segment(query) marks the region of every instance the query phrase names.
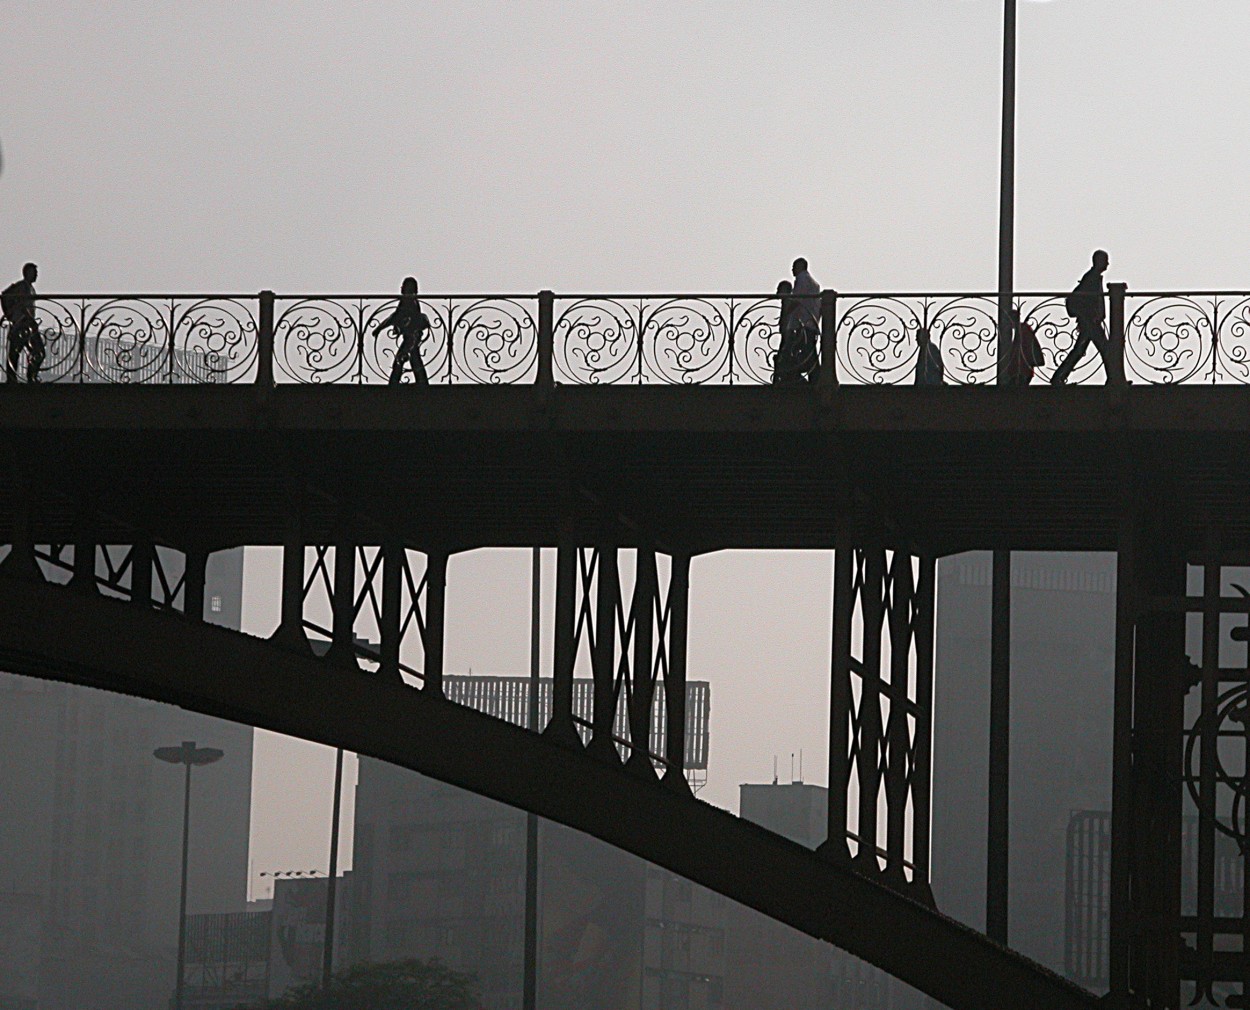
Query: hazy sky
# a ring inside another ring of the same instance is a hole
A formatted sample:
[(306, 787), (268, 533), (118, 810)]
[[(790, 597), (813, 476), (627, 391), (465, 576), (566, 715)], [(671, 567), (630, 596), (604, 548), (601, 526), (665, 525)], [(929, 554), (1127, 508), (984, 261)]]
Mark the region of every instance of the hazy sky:
[[(42, 291), (382, 291), (412, 271), (429, 291), (770, 291), (795, 255), (805, 254), (822, 283), (845, 290), (991, 289), (995, 281), (1001, 4), (997, 0), (543, 1), (150, 4), (11, 0), (4, 21), (20, 42), (7, 47), (0, 89), (0, 277), (12, 279), (26, 258), (40, 262)], [(1111, 275), (1138, 288), (1250, 287), (1247, 198), (1250, 5), (1243, 0), (1061, 0), (1020, 4), (1017, 280), (1021, 289), (1070, 287), (1096, 245), (1112, 251)], [(823, 782), (828, 653), (829, 557), (735, 555), (700, 559), (694, 569), (690, 676), (713, 680), (713, 772), (705, 796), (735, 807), (737, 783), (769, 777), (773, 757), (804, 749), (807, 780)], [(528, 556), (457, 558), (452, 570), (448, 669), (525, 671)], [(324, 865), (327, 761), (259, 740), (254, 851), (257, 870)], [(275, 620), (273, 556), (253, 551), (247, 581), (247, 627), (264, 633)], [(288, 827), (306, 810), (307, 831)]]

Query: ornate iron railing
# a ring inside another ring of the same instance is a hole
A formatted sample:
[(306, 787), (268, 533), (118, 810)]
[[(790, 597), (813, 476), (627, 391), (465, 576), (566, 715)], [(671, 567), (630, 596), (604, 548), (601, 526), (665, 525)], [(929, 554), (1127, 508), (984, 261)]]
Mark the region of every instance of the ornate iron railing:
[[(781, 339), (778, 296), (713, 294), (557, 295), (547, 291), (532, 295), (434, 295), (420, 298), (430, 325), (421, 342), (421, 356), (431, 384), (655, 384), (769, 384)], [(47, 347), (41, 381), (101, 383), (385, 383), (390, 378), (400, 340), (391, 329), (378, 329), (398, 304), (395, 297), (368, 295), (281, 295), (265, 292), (254, 295), (139, 295), (39, 296), (35, 311)], [(994, 384), (998, 377), (999, 327), (994, 293), (826, 293), (821, 296), (817, 376), (824, 384), (902, 385), (914, 382), (923, 337), (942, 361), (946, 385)], [(1128, 293), (1123, 285), (1110, 285), (1107, 331), (1112, 354), (1132, 383), (1250, 383), (1250, 292)], [(1077, 323), (1065, 313), (1064, 293), (1018, 294), (1015, 309), (1037, 335), (1045, 359), (1033, 381), (1044, 384), (1077, 341)], [(1091, 348), (1068, 380), (1085, 384), (1106, 381), (1101, 356)], [(413, 382), (412, 368), (404, 368), (399, 380)], [(3, 324), (0, 337), (7, 353), (8, 325)]]

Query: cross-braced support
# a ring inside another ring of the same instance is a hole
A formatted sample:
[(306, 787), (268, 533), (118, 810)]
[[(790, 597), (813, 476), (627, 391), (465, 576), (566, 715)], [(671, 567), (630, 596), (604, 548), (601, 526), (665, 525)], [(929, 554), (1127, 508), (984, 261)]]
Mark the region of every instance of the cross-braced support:
[(1121, 1008), (1175, 1008), (1205, 1001), (1213, 1005), (1245, 1006), (1250, 983), (1250, 922), (1246, 915), (1247, 762), (1250, 757), (1250, 664), (1245, 647), (1250, 590), (1231, 577), (1215, 536), (1210, 536), (1200, 559), (1187, 558), (1168, 530), (1128, 521), (1121, 536), (1117, 616), (1117, 652), (1111, 870), (1110, 977), (1112, 1001)]
[(828, 838), (822, 849), (831, 859), (852, 861), (857, 868), (929, 901), (929, 839), (933, 649), (934, 559), (881, 548), (855, 548), (843, 542), (835, 553)]
[[(662, 579), (655, 549), (646, 545), (628, 552), (610, 542), (589, 548), (564, 540), (557, 549), (552, 711), (545, 732), (551, 740), (572, 748), (582, 748), (608, 763), (624, 763), (632, 773), (653, 779), (659, 765), (665, 786), (688, 791), (686, 751), (689, 738), (686, 707), (686, 648), (689, 596), (690, 555), (678, 553), (668, 559), (667, 581)], [(575, 700), (578, 667), (590, 667), (591, 692), (590, 719), (578, 718)], [(624, 585), (629, 576), (626, 554), (632, 554), (632, 586)], [(652, 750), (654, 740), (661, 741), (661, 753)]]

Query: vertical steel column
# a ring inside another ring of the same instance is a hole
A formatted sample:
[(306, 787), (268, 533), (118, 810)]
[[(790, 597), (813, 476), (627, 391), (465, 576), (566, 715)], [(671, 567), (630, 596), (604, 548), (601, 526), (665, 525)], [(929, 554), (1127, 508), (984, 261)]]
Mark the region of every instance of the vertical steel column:
[(596, 605), (594, 648), (592, 657), (593, 691), (592, 735), (588, 751), (609, 762), (620, 764), (619, 754), (612, 739), (616, 706), (615, 680), (616, 666), (616, 626), (620, 592), (618, 560), (618, 548), (613, 545), (601, 545), (598, 550)]
[(1109, 992), (1118, 1007), (1127, 1008), (1129, 999), (1133, 917), (1131, 903), (1132, 848), (1134, 836), (1133, 785), (1133, 709), (1135, 629), (1137, 606), (1137, 589), (1134, 565), (1136, 530), (1131, 515), (1122, 519), (1118, 538), (1113, 733), (1113, 756), (1108, 950), (1109, 954)]
[(338, 747), (336, 751), (333, 800), (332, 807), (327, 897), (323, 943), (322, 986), (324, 990), (330, 988), (333, 973), (337, 886), (337, 872), (341, 809), (344, 748)]
[(654, 622), (658, 580), (655, 552), (651, 546), (639, 546), (637, 553), (635, 580), (631, 609), (633, 632), (632, 683), (629, 701), (630, 735), (631, 751), (626, 765), (629, 769), (648, 779), (655, 779), (655, 769), (650, 754), (652, 716), (655, 684)]
[(427, 552), (426, 588), (424, 691), (443, 697), (446, 581), (449, 552), (445, 547), (438, 547)]
[(997, 550), (993, 552), (992, 569), (990, 703), (990, 735), (988, 813), (986, 916), (986, 935), (1001, 943), (1008, 944), (1009, 853), (1010, 666), (1010, 581), (1011, 555), (1009, 551)]
[(130, 565), (131, 571), (130, 602), (141, 607), (150, 607), (152, 600), (152, 580), (155, 555), (154, 547), (150, 538), (137, 537), (131, 548)]
[(325, 658), (334, 665), (359, 671), (359, 664), (355, 654), (354, 639), (356, 557), (356, 546), (353, 539), (341, 527), (335, 547), (334, 576), (332, 598), (332, 632), (331, 643)]
[(34, 511), (34, 488), (24, 473), (19, 470), (14, 475), (14, 497), (11, 518), (11, 551), (0, 563), (0, 572), (10, 577), (32, 580), (43, 581), (43, 574), (35, 557), (31, 523), (31, 517)]
[(852, 715), (852, 702), (850, 661), (852, 616), (854, 605), (853, 569), (855, 552), (844, 532), (840, 531), (836, 538), (833, 565), (833, 596), (828, 778), (827, 837), (820, 851), (827, 856), (839, 861), (850, 860), (850, 853), (847, 842), (848, 818), (848, 792), (850, 780), (850, 727)]
[[(184, 812), (182, 832), (179, 917), (177, 953), (176, 984), (174, 999), (174, 1010), (183, 1010), (185, 987), (185, 951), (186, 943), (188, 874), (189, 854), (189, 810), (192, 762), (188, 753), (184, 760)], [(194, 754), (194, 743), (189, 750)], [(183, 748), (188, 749), (185, 742)]]
[(576, 657), (575, 625), (579, 548), (567, 538), (561, 537), (557, 547), (552, 709), (549, 721), (544, 733), (558, 742), (571, 747), (581, 747), (581, 739), (573, 722), (573, 682)]
[(388, 539), (382, 546), (382, 581), (381, 618), (379, 630), (379, 672), (385, 679), (400, 680), (400, 650), (402, 575), (405, 558), (405, 549), (403, 543), (394, 539)]
[[(1134, 846), (1131, 885), (1133, 908), (1133, 944), (1130, 985), (1137, 998), (1159, 1007), (1177, 1007), (1180, 999), (1180, 944), (1178, 938), (1182, 871), (1183, 731), (1183, 671), (1185, 652), (1185, 614), (1178, 612), (1143, 613), (1138, 627), (1133, 730), (1134, 837), (1147, 843)], [(1151, 596), (1176, 598), (1186, 595), (1186, 563), (1173, 544), (1173, 530), (1156, 526), (1145, 529), (1136, 556), (1142, 589)]]
[(269, 640), (284, 648), (308, 655), (313, 654), (304, 627), (303, 617), (305, 588), (304, 583), (306, 547), (303, 528), (304, 494), (294, 480), (288, 482), (283, 546), (281, 605), (280, 623)]
[(97, 593), (98, 589), (96, 578), (96, 555), (98, 536), (94, 501), (84, 500), (79, 502), (75, 533), (73, 571), (69, 585), (80, 592)]
[(878, 848), (878, 816), (881, 785), (882, 732), (880, 676), (884, 614), (885, 554), (883, 548), (874, 547), (863, 551), (863, 577), (861, 602), (863, 623), (863, 646), (861, 688), (859, 706), (859, 748), (857, 754), (857, 774), (859, 790), (859, 808), (856, 832), (859, 847), (854, 861), (863, 869), (873, 874), (879, 873)]
[(911, 555), (896, 549), (892, 557), (887, 618), (890, 636), (890, 681), (887, 693), (889, 711), (885, 729), (886, 759), (885, 770), (887, 875), (895, 885), (905, 883), (903, 863), (906, 857), (906, 811), (909, 789), (910, 755), (907, 701), (910, 675), (910, 649), (912, 638), (912, 611), (914, 599), (914, 580)]
[(183, 585), (183, 614), (189, 620), (196, 623), (202, 623), (204, 619), (204, 599), (208, 553), (202, 546), (196, 545), (186, 549)]
[[(1215, 861), (1216, 826), (1215, 819), (1217, 752), (1219, 726), (1214, 717), (1218, 707), (1220, 670), (1219, 653), (1221, 616), (1217, 609), (1221, 592), (1221, 565), (1210, 560), (1202, 566), (1203, 598), (1201, 660), (1199, 766), (1199, 795), (1205, 802), (1198, 802), (1197, 944), (1199, 995), (1206, 990), (1214, 971)], [(1214, 545), (1208, 544), (1208, 557), (1215, 557)]]
[(916, 622), (914, 631), (916, 654), (916, 700), (918, 711), (914, 749), (915, 757), (911, 784), (913, 812), (912, 838), (913, 884), (921, 891), (923, 899), (933, 903), (929, 886), (930, 864), (932, 745), (934, 637), (935, 632), (936, 564), (934, 557), (925, 555), (919, 558), (919, 573), (916, 589)]
[(854, 603), (853, 567), (856, 553), (847, 536), (840, 531), (835, 544), (833, 579), (833, 618), (832, 633), (829, 765), (828, 826), (824, 852), (839, 860), (851, 858), (847, 843), (848, 819), (848, 793), (851, 773), (850, 744), (850, 729), (853, 699), (851, 688), (851, 626)]
[[(526, 845), (525, 910), (523, 944), (523, 999), (522, 1010), (537, 1010), (538, 925), (538, 853), (539, 837), (538, 816), (531, 812), (526, 814)], [(527, 730), (537, 732), (539, 717), (540, 666), (542, 548), (533, 547), (531, 559), (531, 607), (529, 693), (527, 711)]]
[(666, 713), (666, 744), (665, 753), (667, 765), (662, 781), (668, 787), (687, 793), (691, 790), (685, 772), (686, 702), (690, 555), (684, 552), (672, 554), (669, 593), (669, 661), (665, 687)]

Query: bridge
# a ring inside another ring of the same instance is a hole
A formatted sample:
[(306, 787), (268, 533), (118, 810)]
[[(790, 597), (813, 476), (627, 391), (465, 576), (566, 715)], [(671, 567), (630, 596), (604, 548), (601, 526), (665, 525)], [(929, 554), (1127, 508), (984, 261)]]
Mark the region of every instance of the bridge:
[[(1133, 295), (1113, 286), (1110, 332), (1133, 386), (995, 387), (993, 302), (984, 296), (824, 296), (819, 382), (769, 386), (776, 335), (776, 299), (718, 296), (425, 298), (438, 323), (426, 360), (435, 381), (427, 390), (382, 386), (394, 349), (371, 335), (393, 298), (63, 296), (40, 301), (41, 326), (51, 334), (47, 385), (7, 387), (0, 396), (4, 441), (0, 493), (0, 662), (9, 670), (133, 693), (379, 757), (586, 831), (870, 961), (955, 1009), (1091, 1007), (1095, 997), (934, 909), (928, 879), (935, 559), (962, 550), (1117, 550), (1119, 558), (1112, 840), (1111, 999), (1115, 1005), (1169, 1007), (1220, 982), (1247, 982), (1246, 921), (1216, 918), (1213, 904), (1215, 835), (1245, 839), (1244, 703), (1249, 676), (1226, 655), (1244, 633), (1250, 602), (1224, 585), (1221, 568), (1250, 561), (1249, 391), (1239, 384), (1250, 295)], [(684, 710), (691, 558), (725, 548), (833, 548), (829, 842), (813, 853), (698, 801), (686, 788)], [(552, 711), (535, 733), (446, 700), (442, 646), (449, 558), (480, 546), (557, 546)], [(203, 624), (204, 567), (209, 553), (245, 544), (282, 547), (281, 621), (267, 641)], [(1053, 363), (1073, 333), (1057, 295), (1022, 298)], [(941, 345), (952, 386), (904, 388), (920, 327)], [(1196, 907), (1181, 907), (1180, 826), (1187, 801), (1200, 813)], [(994, 761), (1003, 757), (1009, 656), (996, 647)], [(575, 719), (572, 688), (579, 669), (594, 680), (592, 718)], [(995, 641), (1005, 641), (1010, 586), (996, 578)], [(1202, 626), (1202, 649), (1186, 663), (1186, 615)], [(665, 711), (664, 747), (650, 746), (657, 705)], [(359, 631), (378, 632), (378, 653), (360, 652)], [(1202, 569), (1201, 589), (1191, 590), (1186, 565)], [(314, 657), (309, 638), (329, 639), (327, 655)]]

